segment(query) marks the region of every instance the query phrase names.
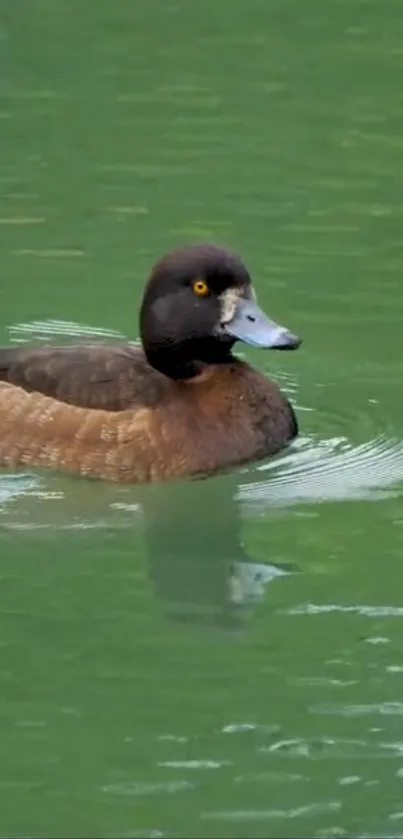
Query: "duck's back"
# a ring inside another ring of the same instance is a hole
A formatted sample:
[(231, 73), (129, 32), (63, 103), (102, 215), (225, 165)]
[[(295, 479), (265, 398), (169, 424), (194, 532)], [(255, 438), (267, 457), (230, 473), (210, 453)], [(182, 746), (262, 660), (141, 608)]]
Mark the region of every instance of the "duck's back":
[(158, 401), (164, 388), (163, 377), (148, 364), (141, 347), (127, 343), (115, 344), (99, 343), (73, 346), (53, 346), (0, 348), (0, 380), (21, 387), (28, 392), (35, 391), (72, 405), (110, 411), (124, 410), (139, 404), (153, 405)]

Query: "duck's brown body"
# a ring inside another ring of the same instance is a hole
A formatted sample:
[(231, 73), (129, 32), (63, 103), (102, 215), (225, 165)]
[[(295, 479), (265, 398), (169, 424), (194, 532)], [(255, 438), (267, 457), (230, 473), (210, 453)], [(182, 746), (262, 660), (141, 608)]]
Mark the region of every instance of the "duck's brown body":
[[(141, 350), (129, 345), (115, 348), (101, 346), (71, 349), (69, 375), (61, 368), (67, 364), (66, 347), (59, 353), (48, 348), (27, 351), (9, 350), (16, 356), (5, 371), (5, 351), (0, 352), (1, 376), (9, 381), (0, 383), (0, 465), (14, 466), (23, 465), (51, 467), (77, 474), (123, 482), (141, 482), (204, 474), (274, 454), (290, 442), (298, 431), (293, 410), (274, 382), (240, 361), (209, 367), (205, 374), (189, 381), (174, 381), (150, 367)], [(37, 379), (35, 371), (38, 358), (41, 379)], [(43, 355), (46, 351), (49, 355), (45, 365)]]

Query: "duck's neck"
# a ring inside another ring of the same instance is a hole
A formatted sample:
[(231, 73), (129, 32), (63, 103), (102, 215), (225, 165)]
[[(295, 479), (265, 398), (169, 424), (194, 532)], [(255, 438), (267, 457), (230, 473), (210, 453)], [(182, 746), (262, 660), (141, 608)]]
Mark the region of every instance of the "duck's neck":
[(170, 348), (165, 347), (163, 348), (144, 345), (144, 351), (150, 365), (164, 375), (174, 380), (183, 381), (187, 381), (195, 379), (207, 372), (208, 368), (213, 368), (217, 365), (229, 364), (234, 361), (230, 346), (223, 346), (220, 353), (219, 348), (215, 347), (214, 353), (200, 352), (201, 360), (191, 357), (188, 350), (180, 347)]

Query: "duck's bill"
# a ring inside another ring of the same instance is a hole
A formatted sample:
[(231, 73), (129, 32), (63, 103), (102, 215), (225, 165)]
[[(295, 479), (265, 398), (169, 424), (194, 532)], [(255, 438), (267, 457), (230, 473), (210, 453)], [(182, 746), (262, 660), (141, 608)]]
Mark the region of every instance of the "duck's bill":
[(255, 347), (271, 349), (286, 350), (297, 349), (302, 342), (300, 338), (284, 327), (269, 319), (256, 302), (250, 299), (240, 298), (238, 302), (233, 318), (225, 324), (225, 329), (228, 335)]

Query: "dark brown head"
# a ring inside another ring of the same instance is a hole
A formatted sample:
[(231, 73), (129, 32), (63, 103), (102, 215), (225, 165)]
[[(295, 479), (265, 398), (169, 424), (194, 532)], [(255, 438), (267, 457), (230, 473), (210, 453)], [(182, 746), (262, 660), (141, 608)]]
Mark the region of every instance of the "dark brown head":
[(212, 244), (191, 245), (169, 253), (156, 263), (146, 286), (140, 312), (140, 333), (146, 356), (153, 367), (173, 379), (187, 379), (198, 375), (206, 365), (227, 363), (232, 360), (231, 349), (237, 339), (255, 346), (276, 349), (295, 349), (301, 344), (300, 339), (268, 318), (258, 306), (249, 273), (238, 256)]

